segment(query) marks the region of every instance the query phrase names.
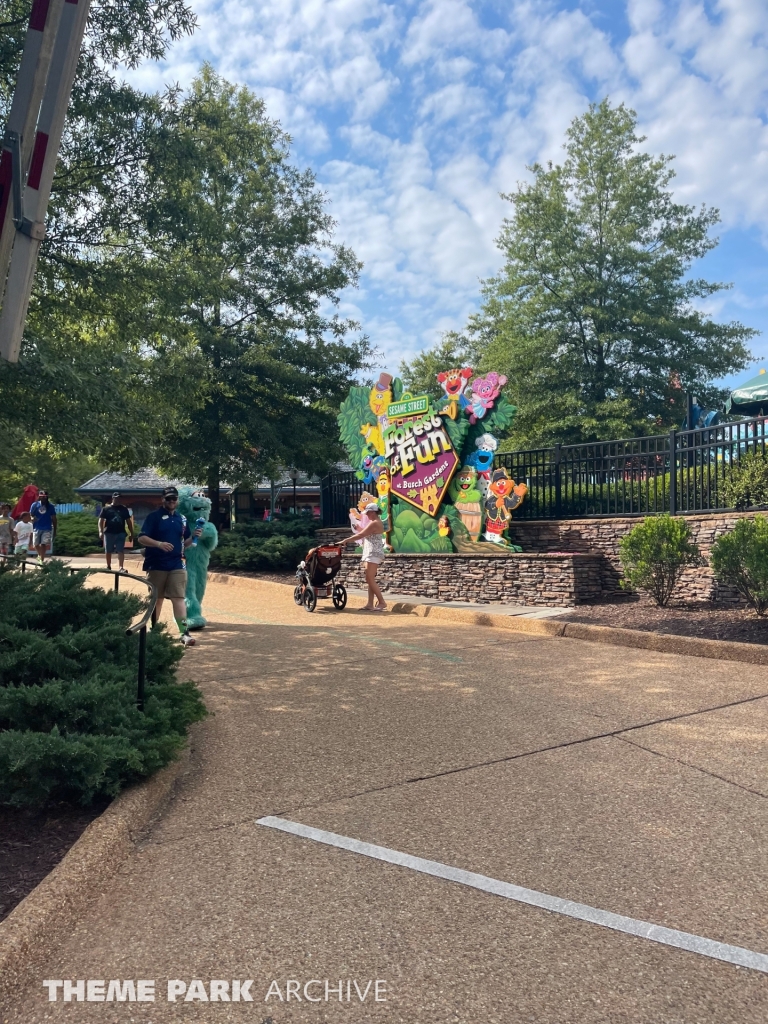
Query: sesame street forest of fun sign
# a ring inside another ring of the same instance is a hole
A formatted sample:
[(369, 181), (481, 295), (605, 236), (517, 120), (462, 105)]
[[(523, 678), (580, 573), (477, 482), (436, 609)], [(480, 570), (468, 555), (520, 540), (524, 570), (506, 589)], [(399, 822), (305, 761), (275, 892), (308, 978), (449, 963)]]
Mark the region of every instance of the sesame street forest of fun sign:
[[(515, 483), (495, 461), (500, 436), (508, 430), (516, 410), (501, 390), (508, 378), (493, 371), (478, 376), (470, 367), (458, 367), (437, 373), (432, 393), (413, 395), (404, 390), (402, 381), (383, 371), (372, 386), (353, 386), (340, 408), (338, 419), (341, 437), (356, 476), (365, 487), (365, 502), (377, 501), (390, 548), (401, 553), (461, 552), (499, 556), (514, 547), (505, 536), (513, 510), (525, 499), (526, 483)], [(360, 509), (350, 507), (350, 523), (354, 531), (361, 520)]]
[(428, 411), (429, 401), (426, 395), (417, 399), (390, 405), (389, 409), (412, 406), (424, 409), (424, 413), (400, 424), (396, 420), (385, 429), (384, 438), (385, 447), (384, 456), (389, 460), (390, 486), (391, 493), (432, 516), (436, 514), (459, 463), (459, 459), (452, 446), (441, 417)]

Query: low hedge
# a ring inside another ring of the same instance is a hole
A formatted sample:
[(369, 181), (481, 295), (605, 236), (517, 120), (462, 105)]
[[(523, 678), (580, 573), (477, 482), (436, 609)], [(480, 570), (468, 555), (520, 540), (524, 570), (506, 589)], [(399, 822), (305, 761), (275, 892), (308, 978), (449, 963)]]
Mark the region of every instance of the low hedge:
[(686, 567), (704, 565), (698, 546), (692, 541), (688, 523), (683, 519), (666, 514), (646, 518), (619, 541), (619, 554), (625, 577), (619, 582), (623, 589), (646, 591), (658, 607), (665, 607), (673, 593)]
[(145, 712), (136, 709), (138, 638), (125, 635), (126, 627), (143, 606), (139, 597), (84, 586), (85, 573), (72, 574), (62, 565), (50, 562), (42, 569), (23, 574), (17, 569), (0, 569), (0, 803), (18, 807), (42, 807), (57, 800), (89, 805), (96, 798), (113, 797), (125, 786), (146, 777), (172, 761), (184, 744), (188, 726), (206, 714), (201, 694), (193, 682), (177, 683), (176, 670), (183, 652), (160, 627), (148, 634)]
[(57, 515), (57, 527), (54, 539), (54, 553), (58, 555), (76, 556), (80, 557), (93, 553), (97, 553), (102, 550), (98, 535), (98, 518), (95, 514), (87, 512), (72, 512), (64, 515)]
[(758, 616), (764, 616), (768, 610), (768, 517), (759, 514), (754, 520), (746, 519), (739, 520), (733, 529), (716, 540), (711, 550), (711, 566), (717, 578), (725, 583), (735, 586)]
[(245, 571), (292, 570), (306, 555), (308, 550), (315, 545), (316, 522), (308, 517), (300, 516), (294, 518), (269, 522), (257, 521), (238, 524), (230, 531), (220, 533), (218, 547), (211, 553), (210, 567)]

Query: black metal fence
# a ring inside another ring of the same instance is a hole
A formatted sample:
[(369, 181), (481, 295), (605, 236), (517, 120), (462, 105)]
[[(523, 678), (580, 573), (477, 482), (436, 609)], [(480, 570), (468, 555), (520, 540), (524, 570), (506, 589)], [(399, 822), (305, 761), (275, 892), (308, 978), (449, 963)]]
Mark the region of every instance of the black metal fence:
[(356, 507), (363, 491), (368, 490), (372, 493), (375, 489), (370, 485), (366, 485), (356, 477), (355, 472), (336, 472), (321, 479), (321, 519), (324, 527), (349, 526), (349, 511), (351, 507)]
[[(768, 416), (691, 430), (673, 431), (669, 434), (575, 445), (565, 445), (498, 454), (495, 466), (504, 467), (516, 482), (526, 482), (529, 493), (514, 518), (531, 520), (645, 515), (662, 513), (689, 514), (728, 510), (721, 486), (743, 455), (751, 450), (765, 455), (768, 438)], [(335, 473), (324, 478), (321, 487), (322, 525), (329, 527), (348, 525), (348, 508), (356, 504), (364, 485), (351, 473)]]

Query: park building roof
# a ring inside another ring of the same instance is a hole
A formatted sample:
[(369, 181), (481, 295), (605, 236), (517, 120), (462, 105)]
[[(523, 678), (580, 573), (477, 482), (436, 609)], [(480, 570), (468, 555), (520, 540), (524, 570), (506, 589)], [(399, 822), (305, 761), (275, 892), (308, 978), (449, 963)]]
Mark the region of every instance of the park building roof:
[[(96, 475), (75, 489), (77, 493), (86, 496), (100, 496), (116, 492), (128, 494), (160, 494), (165, 487), (186, 485), (199, 486), (191, 482), (165, 476), (154, 468), (143, 468), (129, 475), (107, 470)], [(221, 483), (221, 493), (229, 493), (231, 487), (227, 484)]]

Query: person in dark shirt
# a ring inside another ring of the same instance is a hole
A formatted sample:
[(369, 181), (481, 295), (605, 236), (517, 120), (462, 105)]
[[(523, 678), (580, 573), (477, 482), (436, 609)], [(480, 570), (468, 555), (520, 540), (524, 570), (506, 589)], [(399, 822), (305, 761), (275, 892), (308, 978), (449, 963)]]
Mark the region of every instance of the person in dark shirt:
[(111, 569), (112, 554), (116, 552), (118, 556), (119, 571), (125, 574), (124, 561), (124, 552), (126, 536), (126, 525), (133, 542), (133, 524), (130, 510), (124, 505), (120, 503), (120, 494), (116, 491), (112, 496), (111, 504), (105, 505), (102, 509), (98, 523), (100, 540), (104, 546), (107, 569)]
[(147, 578), (157, 589), (156, 615), (159, 620), (165, 596), (170, 598), (183, 645), (192, 646), (195, 642), (187, 627), (185, 594), (186, 590), (186, 571), (183, 560), (183, 551), (192, 544), (194, 539), (202, 534), (202, 529), (196, 529), (193, 534), (187, 525), (186, 518), (177, 511), (178, 493), (175, 487), (169, 487), (163, 491), (163, 506), (148, 515), (143, 524), (138, 542), (146, 549), (143, 567), (147, 574)]

